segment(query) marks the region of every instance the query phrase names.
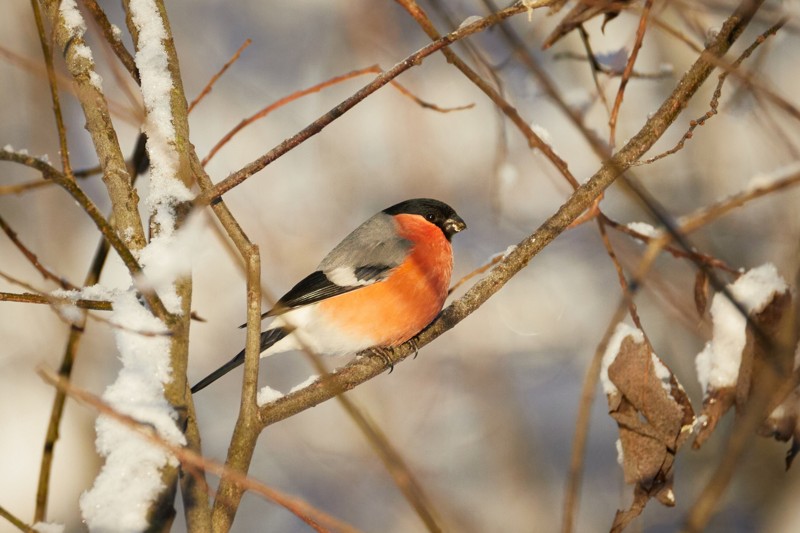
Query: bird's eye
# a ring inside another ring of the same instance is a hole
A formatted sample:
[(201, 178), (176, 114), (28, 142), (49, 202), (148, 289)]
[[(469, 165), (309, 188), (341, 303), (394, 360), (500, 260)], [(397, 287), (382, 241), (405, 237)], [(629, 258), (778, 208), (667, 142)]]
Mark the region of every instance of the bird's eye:
[(431, 213), (430, 213), (425, 216), (426, 220), (433, 222), (435, 219), (435, 215)]

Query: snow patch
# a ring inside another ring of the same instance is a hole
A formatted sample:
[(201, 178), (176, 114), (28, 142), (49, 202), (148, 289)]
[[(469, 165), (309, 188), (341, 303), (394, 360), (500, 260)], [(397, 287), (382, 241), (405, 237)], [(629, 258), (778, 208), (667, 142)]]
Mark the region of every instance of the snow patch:
[(38, 533), (64, 533), (65, 529), (65, 525), (56, 523), (40, 522), (36, 522), (31, 528)]
[(130, 0), (129, 7), (132, 21), (139, 33), (138, 45), (135, 60), (141, 79), (142, 96), (147, 113), (143, 129), (147, 136), (147, 149), (151, 164), (150, 169), (150, 186), (147, 203), (152, 213), (158, 216), (158, 210), (168, 210), (160, 222), (160, 233), (171, 233), (174, 229), (172, 207), (178, 202), (188, 201), (192, 199), (192, 193), (177, 177), (179, 160), (175, 145), (175, 130), (170, 106), (171, 100), (172, 81), (168, 67), (168, 56), (164, 45), (167, 35), (162, 19), (154, 0)]
[(257, 405), (262, 406), (279, 399), (285, 395), (283, 393), (268, 386), (265, 386), (259, 390), (257, 394)]
[[(203, 223), (202, 217), (198, 215), (191, 215), (179, 231), (169, 232), (160, 232), (139, 252), (139, 260), (143, 267), (144, 276), (138, 279), (136, 285), (140, 290), (155, 290), (169, 311), (173, 313), (181, 313), (180, 299), (176, 293), (174, 283), (176, 279), (191, 273), (192, 267), (206, 251), (204, 244), (206, 240), (202, 237)], [(168, 216), (170, 209), (160, 209), (158, 219)]]
[(59, 7), (59, 15), (63, 18), (65, 27), (71, 38), (82, 37), (87, 28), (86, 24), (78, 8), (76, 0), (61, 0)]
[(654, 368), (654, 372), (656, 376), (661, 382), (662, 387), (672, 399), (671, 392), (672, 392), (671, 379), (672, 374), (655, 353), (651, 353), (651, 358)]
[(641, 222), (630, 222), (625, 226), (629, 229), (647, 237), (652, 238), (659, 238), (662, 232), (651, 225), (647, 223)]
[[(710, 389), (717, 389), (734, 386), (737, 381), (743, 351), (746, 341), (746, 319), (723, 293), (717, 293), (713, 298), (710, 310), (712, 321), (712, 338), (695, 359), (698, 379), (705, 394)], [(763, 310), (775, 295), (788, 290), (785, 281), (781, 278), (773, 264), (768, 263), (748, 271), (728, 287), (734, 298), (744, 307), (748, 314), (756, 314)]]
[[(101, 415), (96, 420), (96, 449), (106, 460), (91, 489), (83, 493), (79, 502), (83, 518), (91, 531), (140, 531), (148, 527), (147, 514), (152, 501), (164, 489), (159, 470), (165, 466), (178, 464), (175, 459), (161, 448), (150, 443), (130, 429), (108, 417)], [(125, 329), (115, 329), (116, 344), (119, 350), (122, 367), (116, 380), (102, 395), (103, 399), (116, 410), (152, 426), (162, 438), (176, 445), (186, 444), (184, 437), (176, 425), (177, 415), (165, 399), (163, 387), (170, 377), (170, 342), (168, 337), (158, 334), (166, 331), (165, 325), (141, 305), (133, 289), (114, 297), (113, 304), (112, 322), (125, 325)]]
[(463, 28), (481, 20), (482, 20), (483, 17), (475, 15), (465, 18), (458, 27), (458, 30), (464, 29)]
[(289, 393), (293, 393), (298, 391), (310, 385), (318, 379), (320, 375), (312, 374), (302, 382), (292, 387)]

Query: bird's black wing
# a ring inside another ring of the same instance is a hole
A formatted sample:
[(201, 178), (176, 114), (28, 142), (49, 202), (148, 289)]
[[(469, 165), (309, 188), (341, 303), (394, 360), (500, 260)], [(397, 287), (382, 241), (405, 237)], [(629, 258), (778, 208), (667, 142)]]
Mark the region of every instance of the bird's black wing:
[(338, 284), (333, 281), (322, 271), (316, 271), (299, 282), (280, 299), (273, 309), (262, 316), (273, 316), (294, 308), (307, 305), (352, 291), (382, 280), (386, 278), (397, 265), (366, 265), (354, 269), (352, 273), (354, 284)]

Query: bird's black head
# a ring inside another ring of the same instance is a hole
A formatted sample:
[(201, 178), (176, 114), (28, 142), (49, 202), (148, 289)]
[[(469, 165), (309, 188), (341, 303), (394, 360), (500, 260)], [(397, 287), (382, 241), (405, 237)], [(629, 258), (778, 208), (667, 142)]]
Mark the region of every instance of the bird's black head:
[(449, 241), (454, 234), (466, 229), (467, 226), (461, 217), (448, 205), (443, 202), (434, 199), (422, 198), (405, 200), (382, 211), (389, 215), (408, 214), (412, 214), (421, 216), (431, 223), (440, 228)]

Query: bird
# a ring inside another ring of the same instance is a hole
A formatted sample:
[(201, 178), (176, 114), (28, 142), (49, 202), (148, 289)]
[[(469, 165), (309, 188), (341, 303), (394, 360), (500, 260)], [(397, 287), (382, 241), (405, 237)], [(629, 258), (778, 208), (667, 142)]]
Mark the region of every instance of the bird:
[[(260, 345), (261, 357), (304, 348), (326, 355), (354, 354), (368, 349), (379, 350), (400, 345), (412, 338), (434, 320), (441, 310), (447, 297), (453, 265), (451, 242), (453, 235), (467, 228), (464, 220), (445, 202), (428, 198), (414, 198), (392, 205), (371, 217), (354, 230), (327, 254), (316, 269), (291, 288), (261, 319), (273, 318), (269, 328), (261, 333)], [(243, 349), (236, 356), (193, 386), (191, 392), (196, 393), (243, 363), (245, 353)]]

